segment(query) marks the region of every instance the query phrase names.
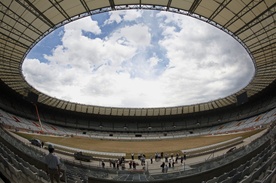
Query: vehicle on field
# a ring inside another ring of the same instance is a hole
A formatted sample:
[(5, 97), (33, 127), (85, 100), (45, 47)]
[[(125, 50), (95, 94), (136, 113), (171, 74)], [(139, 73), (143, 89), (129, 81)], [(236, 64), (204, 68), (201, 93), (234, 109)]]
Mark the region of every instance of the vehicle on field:
[(42, 144), (40, 140), (38, 139), (31, 139), (28, 141), (30, 141), (32, 145), (34, 145), (38, 147), (42, 147)]
[(86, 155), (81, 152), (75, 152), (74, 154), (74, 158), (77, 160), (90, 162), (91, 161), (93, 157), (88, 155)]

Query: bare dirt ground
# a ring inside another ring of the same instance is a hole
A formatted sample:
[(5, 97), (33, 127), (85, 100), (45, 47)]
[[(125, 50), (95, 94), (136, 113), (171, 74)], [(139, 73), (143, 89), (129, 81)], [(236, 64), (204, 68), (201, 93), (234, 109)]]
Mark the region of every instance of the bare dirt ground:
[(48, 136), (33, 134), (18, 133), (18, 135), (28, 139), (35, 138), (45, 142), (51, 142), (55, 144), (87, 150), (90, 150), (104, 152), (114, 152), (125, 153), (128, 155), (133, 152), (138, 153), (142, 153), (146, 154), (151, 155), (157, 152), (165, 152), (169, 153), (174, 152), (179, 152), (182, 150), (188, 149), (205, 146), (221, 142), (232, 139), (237, 137), (241, 137), (246, 138), (255, 134), (259, 132), (259, 130), (255, 130), (253, 131), (239, 133), (222, 135), (210, 136), (201, 136), (184, 138), (157, 140), (138, 141), (106, 140), (95, 139), (84, 137), (76, 137), (78, 136), (70, 137), (60, 137)]

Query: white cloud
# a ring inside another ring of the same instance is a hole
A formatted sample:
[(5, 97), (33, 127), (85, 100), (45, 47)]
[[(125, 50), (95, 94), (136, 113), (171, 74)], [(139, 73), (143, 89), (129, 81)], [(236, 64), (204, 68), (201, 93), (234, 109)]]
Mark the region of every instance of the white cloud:
[[(23, 65), (23, 72), (28, 82), (44, 93), (66, 100), (81, 103), (105, 106), (128, 107), (153, 107), (185, 105), (209, 101), (229, 95), (244, 87), (250, 80), (254, 73), (253, 65), (244, 49), (231, 37), (207, 24), (191, 18), (166, 12), (152, 13), (146, 17), (140, 16), (145, 12), (137, 11), (117, 11), (109, 13), (110, 17), (101, 25), (90, 17), (65, 25), (61, 40), (62, 44), (54, 47), (51, 54), (43, 55), (48, 63), (42, 63), (37, 59), (26, 59)], [(110, 29), (110, 33), (102, 36), (105, 28)], [(114, 27), (113, 22), (119, 24)]]
[(124, 17), (123, 15), (123, 20), (126, 21), (137, 21), (135, 20), (139, 18), (142, 17), (142, 11), (140, 10), (135, 10), (133, 11), (125, 12)]
[(122, 13), (122, 11), (115, 11), (113, 12), (109, 12), (110, 17), (105, 22), (105, 26), (107, 24), (111, 24), (115, 22), (118, 24), (122, 21), (121, 15)]
[(115, 40), (114, 39), (119, 42), (119, 43), (124, 45), (131, 46), (146, 47), (150, 45), (151, 37), (150, 30), (147, 26), (139, 24), (131, 26), (126, 26), (115, 32), (113, 34), (111, 38), (111, 40)]
[(98, 25), (98, 22), (91, 19), (91, 17), (87, 17), (74, 21), (66, 25), (65, 27), (67, 31), (67, 32), (72, 31), (78, 32), (83, 31), (85, 31), (93, 33), (97, 35), (101, 33), (101, 30)]
[(142, 17), (142, 12), (144, 11), (138, 10), (132, 10), (130, 11), (113, 11), (109, 12), (109, 19), (105, 20), (104, 25), (111, 24), (115, 22), (118, 24), (122, 22), (123, 21), (135, 21), (139, 18)]
[(149, 62), (150, 67), (153, 67), (157, 65), (159, 61), (159, 59), (155, 56), (153, 57), (152, 57), (148, 60)]

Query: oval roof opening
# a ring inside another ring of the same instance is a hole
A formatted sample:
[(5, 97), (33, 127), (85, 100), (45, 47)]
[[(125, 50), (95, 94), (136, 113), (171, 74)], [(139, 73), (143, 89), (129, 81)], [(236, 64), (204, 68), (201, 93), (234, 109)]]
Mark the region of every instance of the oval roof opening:
[(126, 11), (114, 11), (95, 15), (72, 22), (52, 32), (37, 44), (26, 57), (22, 67), (26, 81), (40, 92), (67, 101), (85, 104), (112, 107), (136, 107), (140, 108), (180, 106), (206, 102), (231, 95), (243, 88), (250, 82), (255, 73), (254, 64), (245, 49), (232, 37), (221, 30), (202, 21), (190, 17), (167, 12), (163, 12), (148, 10), (130, 10)]

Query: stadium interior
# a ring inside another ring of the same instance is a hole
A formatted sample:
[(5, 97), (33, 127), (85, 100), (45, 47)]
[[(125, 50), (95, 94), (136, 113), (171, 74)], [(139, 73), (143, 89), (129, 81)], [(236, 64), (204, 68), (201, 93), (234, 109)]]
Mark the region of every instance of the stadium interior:
[[(275, 151), (276, 143), (276, 80), (275, 15), (276, 3), (271, 0), (244, 1), (234, 0), (230, 1), (222, 0), (203, 1), (199, 0), (188, 1), (164, 0), (160, 1), (142, 0), (80, 0), (76, 1), (62, 0), (2, 0), (0, 4), (0, 38), (1, 42), (0, 51), (0, 148), (0, 182), (12, 182), (19, 183), (30, 182), (37, 183), (50, 182), (49, 178), (45, 171), (45, 165), (43, 158), (47, 152), (46, 145), (53, 142), (45, 142), (45, 148), (34, 146), (21, 134), (56, 137), (61, 138), (79, 137), (107, 141), (153, 142), (170, 140), (212, 136), (212, 137), (249, 132), (256, 132), (251, 137), (238, 137), (212, 144), (180, 151), (180, 156), (187, 155), (187, 161), (176, 165), (166, 173), (160, 171), (160, 163), (164, 159), (151, 165), (147, 155), (146, 165), (141, 165), (142, 159), (137, 160), (139, 165), (136, 170), (124, 167), (113, 168), (110, 159), (119, 159), (123, 157), (129, 163), (130, 153), (114, 151), (109, 152), (76, 148), (56, 143), (57, 154), (61, 157), (62, 165), (61, 182), (76, 183), (148, 182), (157, 183), (162, 182), (180, 183), (184, 182), (213, 183), (217, 182), (232, 183), (240, 182), (271, 183), (276, 182), (276, 155)], [(69, 102), (52, 97), (38, 91), (26, 82), (22, 73), (22, 62), (30, 50), (42, 39), (57, 28), (80, 18), (110, 11), (119, 11), (129, 9), (148, 9), (162, 11), (167, 11), (193, 17), (208, 23), (229, 34), (241, 44), (247, 51), (255, 65), (256, 72), (250, 83), (240, 91), (229, 96), (205, 103), (173, 107), (147, 108), (123, 108), (95, 106)], [(73, 158), (76, 151), (81, 151), (90, 157), (89, 162), (79, 161)], [(101, 161), (106, 161), (106, 167), (102, 168)], [(151, 153), (155, 153), (154, 148)]]

